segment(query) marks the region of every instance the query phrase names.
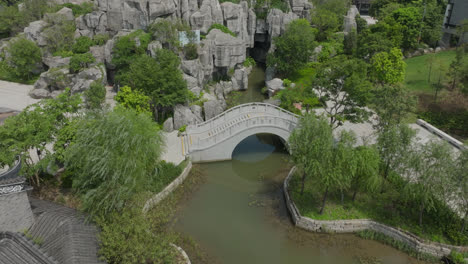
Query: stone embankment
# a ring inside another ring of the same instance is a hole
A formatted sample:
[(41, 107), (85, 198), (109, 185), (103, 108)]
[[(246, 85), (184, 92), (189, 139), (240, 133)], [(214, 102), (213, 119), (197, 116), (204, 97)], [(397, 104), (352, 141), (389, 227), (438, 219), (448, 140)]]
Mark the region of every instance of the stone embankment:
[(452, 250), (463, 252), (468, 252), (468, 247), (454, 246), (440, 243), (430, 242), (424, 240), (411, 233), (367, 219), (337, 220), (316, 220), (302, 216), (289, 194), (289, 184), (290, 180), (294, 174), (296, 168), (293, 167), (284, 182), (283, 186), (286, 203), (294, 224), (298, 227), (309, 231), (318, 232), (341, 233), (352, 233), (367, 230), (371, 230), (383, 234), (407, 245), (415, 251), (419, 253), (427, 254), (438, 257), (448, 256)]

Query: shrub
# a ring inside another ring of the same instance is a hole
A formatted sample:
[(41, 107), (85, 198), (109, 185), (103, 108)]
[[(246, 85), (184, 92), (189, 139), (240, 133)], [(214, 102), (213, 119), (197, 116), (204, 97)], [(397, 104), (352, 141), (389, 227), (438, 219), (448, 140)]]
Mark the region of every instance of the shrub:
[(37, 64), (41, 62), (41, 51), (39, 47), (32, 41), (26, 39), (22, 37), (11, 41), (8, 45), (7, 50), (11, 55), (5, 59), (10, 67), (16, 78), (23, 80), (29, 80), (32, 78), (34, 69), (37, 69)]
[(193, 43), (189, 43), (184, 46), (184, 49), (185, 59), (189, 60), (193, 60), (198, 58), (198, 49), (197, 51), (198, 46), (197, 45)]
[[(151, 35), (141, 30), (138, 30), (128, 35), (120, 37), (116, 42), (113, 48), (113, 53), (112, 62), (119, 70), (127, 68), (139, 55), (146, 54), (146, 50), (149, 43), (151, 39)], [(136, 42), (137, 37), (139, 39), (140, 45), (137, 47)]]
[(88, 52), (90, 47), (93, 46), (94, 42), (89, 37), (85, 36), (79, 36), (75, 41), (75, 42), (72, 47), (72, 52), (75, 53), (84, 53)]
[(96, 34), (93, 38), (94, 44), (97, 45), (101, 46), (106, 44), (107, 42), (110, 38), (111, 37), (107, 34)]
[(44, 37), (47, 44), (47, 49), (52, 53), (60, 51), (69, 51), (74, 42), (75, 28), (74, 21), (70, 21), (66, 20), (64, 16), (59, 15), (55, 14), (49, 14), (45, 19), (49, 25), (43, 32)]
[(234, 37), (236, 37), (236, 34), (231, 31), (230, 29), (223, 25), (219, 24), (214, 24), (209, 28), (208, 33), (213, 29), (217, 29), (223, 32), (224, 33), (228, 34)]
[(86, 108), (91, 109), (98, 109), (102, 108), (103, 103), (105, 102), (106, 90), (105, 86), (100, 82), (98, 81), (93, 81), (95, 82), (91, 83), (90, 88), (84, 92), (84, 93), (86, 100), (85, 102)]
[(85, 116), (78, 126), (75, 143), (67, 149), (65, 156), (66, 166), (75, 172), (73, 187), (82, 197), (83, 209), (93, 216), (106, 216), (114, 210), (126, 213), (122, 210), (135, 195), (146, 190), (151, 181), (163, 148), (164, 142), (157, 125), (148, 115), (140, 114), (133, 110), (117, 107), (111, 112), (98, 112)]
[[(121, 213), (113, 212), (105, 218), (101, 217), (97, 219), (97, 223), (100, 227), (101, 231), (99, 235), (100, 245), (99, 253), (106, 262), (112, 264), (123, 263), (128, 264), (151, 263), (175, 263), (175, 251), (171, 244), (174, 241), (172, 237), (162, 232), (151, 232), (152, 225), (161, 225), (155, 222), (160, 218), (147, 218), (142, 212), (141, 206), (137, 205), (132, 205), (125, 208)], [(158, 213), (158, 217), (165, 218), (167, 213), (163, 209)]]
[(85, 68), (87, 68), (90, 64), (95, 62), (95, 58), (93, 57), (91, 53), (87, 52), (89, 53), (79, 54), (74, 54), (71, 59), (69, 67), (72, 72), (78, 72)]
[(254, 67), (256, 64), (255, 60), (251, 57), (247, 57), (243, 64), (244, 67)]
[(73, 13), (74, 16), (76, 17), (90, 13), (94, 10), (94, 4), (91, 2), (85, 2), (79, 5), (70, 3), (66, 3), (61, 6), (66, 7), (72, 9)]
[(59, 56), (63, 58), (70, 57), (74, 56), (73, 55), (73, 52), (71, 51), (56, 51), (58, 52), (54, 52), (53, 55), (54, 56)]
[(161, 43), (164, 48), (169, 49), (175, 51), (179, 46), (179, 38), (178, 31), (190, 31), (190, 26), (180, 21), (160, 20), (149, 26), (148, 30), (150, 34), (153, 38)]
[(182, 125), (184, 126), (180, 127), (178, 131), (181, 133), (185, 132), (187, 127), (187, 125)]
[(150, 98), (138, 90), (132, 90), (131, 87), (127, 86), (122, 86), (119, 91), (115, 97), (115, 100), (121, 105), (126, 108), (130, 108), (135, 110), (139, 113), (150, 113)]

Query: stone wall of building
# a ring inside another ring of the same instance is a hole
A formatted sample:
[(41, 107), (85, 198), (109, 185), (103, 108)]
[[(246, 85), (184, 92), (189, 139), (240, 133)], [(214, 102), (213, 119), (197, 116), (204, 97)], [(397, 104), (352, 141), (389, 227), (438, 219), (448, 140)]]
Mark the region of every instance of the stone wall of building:
[(461, 247), (438, 243), (425, 241), (411, 233), (367, 219), (339, 220), (333, 220), (329, 221), (325, 220), (315, 220), (301, 215), (294, 202), (290, 198), (288, 189), (289, 187), (289, 182), (294, 173), (296, 168), (294, 166), (285, 180), (283, 186), (286, 203), (294, 224), (298, 227), (309, 231), (318, 232), (341, 233), (352, 233), (366, 230), (370, 230), (381, 233), (398, 241), (405, 243), (417, 252), (432, 255), (437, 257), (441, 257), (450, 254), (451, 250), (455, 250), (463, 252), (468, 252), (468, 247)]
[(23, 191), (0, 195), (0, 232), (10, 231), (11, 232), (17, 232), (28, 229), (33, 224), (34, 220), (27, 194), (26, 190)]

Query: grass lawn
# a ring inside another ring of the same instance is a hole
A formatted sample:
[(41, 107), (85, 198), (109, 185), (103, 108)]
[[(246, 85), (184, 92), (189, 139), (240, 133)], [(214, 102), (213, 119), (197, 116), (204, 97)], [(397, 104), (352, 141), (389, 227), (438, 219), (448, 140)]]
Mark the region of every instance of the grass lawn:
[(443, 51), (438, 53), (428, 54), (407, 59), (405, 61), (407, 64), (405, 82), (405, 84), (410, 90), (418, 92), (433, 92), (433, 88), (431, 86), (428, 81), (429, 69), (429, 65), (427, 61), (431, 56), (435, 56), (435, 61), (432, 68), (431, 75), (431, 83), (437, 82), (440, 68), (448, 70), (451, 62), (455, 59), (455, 51), (450, 50), (448, 51)]
[(461, 224), (461, 220), (457, 215), (450, 211), (445, 204), (439, 203), (435, 206), (435, 210), (424, 212), (423, 223), (423, 228), (421, 229), (418, 223), (419, 217), (418, 204), (413, 201), (406, 201), (403, 196), (403, 188), (406, 184), (399, 177), (394, 175), (390, 177), (392, 179), (385, 183), (384, 192), (368, 193), (358, 193), (356, 201), (352, 202), (352, 193), (346, 193), (344, 203), (341, 204), (339, 192), (329, 196), (323, 214), (319, 214), (323, 194), (323, 190), (320, 190), (317, 185), (310, 181), (306, 182), (305, 190), (303, 195), (300, 194), (300, 178), (296, 173), (291, 180), (289, 192), (292, 198), (302, 215), (313, 219), (324, 220), (365, 219), (372, 219), (379, 222), (408, 231), (428, 240), (451, 244), (459, 244), (468, 245), (468, 229), (463, 234), (460, 232)]

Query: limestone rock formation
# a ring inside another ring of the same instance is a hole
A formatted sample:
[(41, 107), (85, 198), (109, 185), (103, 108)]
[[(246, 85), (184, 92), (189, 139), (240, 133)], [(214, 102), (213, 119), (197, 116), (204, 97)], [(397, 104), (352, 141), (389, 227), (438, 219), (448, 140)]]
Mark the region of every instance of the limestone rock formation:
[(73, 82), (74, 84), (71, 89), (72, 93), (76, 93), (85, 91), (85, 90), (89, 89), (90, 85), (95, 81), (100, 81), (104, 86), (107, 82), (106, 70), (105, 70), (104, 66), (100, 65), (102, 66), (95, 66), (87, 69), (80, 72), (75, 76), (74, 75)]
[(50, 68), (68, 67), (71, 57), (61, 58), (63, 57), (57, 56), (52, 56), (54, 57), (47, 56), (49, 57), (44, 57), (42, 58), (42, 62)]
[(218, 0), (203, 0), (199, 10), (193, 13), (190, 17), (190, 24), (192, 28), (196, 30), (200, 30), (200, 32), (204, 34), (208, 33), (209, 27), (213, 24), (223, 24), (223, 14)]
[(236, 69), (233, 76), (233, 79), (235, 79), (237, 86), (235, 90), (246, 90), (248, 87), (248, 77), (252, 69), (252, 67), (241, 67), (243, 68)]
[(150, 56), (154, 58), (156, 57), (156, 50), (161, 49), (162, 49), (162, 44), (158, 41), (153, 41), (148, 44), (147, 50)]
[(46, 40), (43, 35), (42, 32), (48, 24), (47, 22), (40, 20), (39, 21), (35, 21), (30, 23), (24, 30), (25, 37), (30, 40), (35, 42), (38, 46), (44, 46), (47, 44)]
[(163, 124), (163, 131), (168, 132), (172, 132), (174, 129), (174, 125), (173, 118), (171, 117), (167, 119)]
[(208, 120), (223, 112), (226, 108), (226, 102), (223, 100), (211, 100), (213, 101), (208, 101), (204, 103), (205, 116), (205, 120)]
[(283, 82), (281, 79), (277, 78), (271, 80), (267, 82), (266, 81), (267, 90), (268, 88), (268, 93), (269, 97), (271, 97), (277, 92), (280, 90), (284, 89)]
[(174, 111), (174, 129), (178, 129), (184, 125), (188, 125), (195, 124), (203, 122), (203, 119), (197, 114), (193, 113), (191, 109), (188, 107), (180, 104), (175, 106)]
[(68, 87), (72, 84), (72, 74), (70, 74), (68, 68), (53, 68), (48, 71), (41, 74), (39, 78), (34, 85), (34, 89), (28, 94), (33, 98), (37, 99), (46, 98), (51, 98), (54, 91), (58, 90), (62, 90)]
[(200, 55), (204, 56), (208, 55), (209, 59), (210, 57), (214, 57), (214, 67), (221, 67), (234, 68), (236, 64), (243, 63), (246, 58), (246, 50), (242, 40), (225, 33), (217, 29), (213, 29), (206, 37), (206, 39), (202, 42), (207, 49), (208, 54), (204, 53)]
[(352, 5), (348, 11), (347, 14), (344, 19), (343, 31), (346, 33), (350, 33), (352, 30), (357, 28), (357, 26), (355, 18), (358, 13), (359, 15), (359, 12), (355, 5)]
[(80, 16), (75, 20), (76, 26), (77, 27), (75, 36), (87, 36), (91, 38), (97, 34), (102, 34), (106, 33), (107, 23), (107, 13), (102, 11), (93, 11), (93, 12)]

